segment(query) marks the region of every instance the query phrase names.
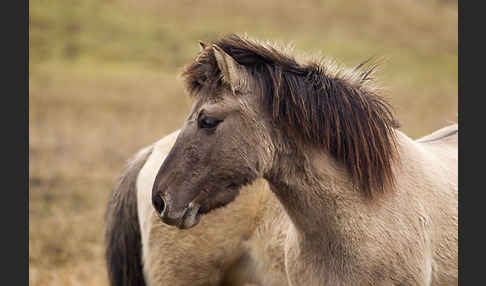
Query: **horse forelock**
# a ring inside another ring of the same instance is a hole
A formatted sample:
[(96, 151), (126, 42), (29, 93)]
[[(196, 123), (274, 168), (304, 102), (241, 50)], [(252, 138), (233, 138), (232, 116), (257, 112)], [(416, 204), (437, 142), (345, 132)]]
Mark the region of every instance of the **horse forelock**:
[[(335, 159), (345, 165), (358, 189), (370, 196), (377, 192), (382, 192), (394, 186), (394, 178), (392, 170), (392, 163), (397, 157), (395, 128), (399, 127), (391, 107), (379, 93), (379, 89), (375, 87), (373, 77), (377, 64), (372, 60), (367, 60), (353, 69), (344, 69), (330, 62), (319, 60), (300, 65), (289, 53), (289, 48), (266, 42), (261, 42), (232, 34), (211, 42), (222, 49), (238, 63), (244, 66), (261, 90), (256, 92), (262, 95), (264, 103), (273, 120), (290, 136), (299, 135), (308, 143), (326, 148)], [(191, 64), (185, 67), (182, 73), (189, 94), (197, 96), (203, 88), (217, 94), (225, 85), (211, 45), (207, 45)]]

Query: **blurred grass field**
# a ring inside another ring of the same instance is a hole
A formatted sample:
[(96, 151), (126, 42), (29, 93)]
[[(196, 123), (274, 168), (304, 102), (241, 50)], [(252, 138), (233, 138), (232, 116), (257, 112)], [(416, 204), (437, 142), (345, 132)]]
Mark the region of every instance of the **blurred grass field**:
[(457, 119), (458, 83), (458, 13), (457, 2), (432, 0), (306, 1), (275, 0), (267, 1), (248, 0), (236, 3), (228, 1), (90, 0), (30, 0), (29, 33), (29, 220), (29, 279), (31, 285), (108, 285), (103, 256), (103, 218), (106, 204), (117, 177), (121, 172), (127, 159), (138, 150), (181, 126), (193, 101), (185, 94), (178, 74), (199, 50), (198, 40), (209, 41), (227, 33), (247, 33), (252, 37), (293, 43), (296, 52), (314, 53), (319, 52), (349, 67), (354, 66), (371, 56), (382, 56), (385, 60), (378, 77), (402, 124), (402, 130), (414, 138), (422, 136)]

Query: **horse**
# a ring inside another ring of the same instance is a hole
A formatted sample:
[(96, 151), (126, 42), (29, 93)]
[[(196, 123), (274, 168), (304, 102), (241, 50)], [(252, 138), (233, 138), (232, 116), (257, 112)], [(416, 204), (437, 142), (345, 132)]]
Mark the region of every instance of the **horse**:
[[(458, 166), (458, 124), (452, 124), (418, 140), (413, 140), (400, 130), (392, 108), (382, 95), (374, 80), (376, 65), (367, 61), (353, 69), (345, 69), (323, 60), (298, 61), (286, 49), (274, 44), (232, 34), (212, 41), (181, 72), (188, 92), (196, 100), (172, 147), (157, 172), (152, 186), (151, 199), (154, 210), (138, 210), (141, 217), (145, 211), (157, 213), (161, 222), (181, 229), (172, 242), (155, 239), (154, 244), (164, 244), (171, 252), (184, 253), (177, 248), (188, 232), (198, 229), (202, 235), (187, 243), (208, 247), (207, 236), (226, 236), (229, 240), (240, 235), (229, 231), (240, 228), (239, 221), (234, 225), (221, 224), (211, 225), (227, 218), (217, 210), (229, 208), (248, 192), (245, 187), (264, 179), (282, 211), (278, 223), (259, 222), (285, 238), (279, 240), (281, 253), (267, 259), (283, 257), (284, 274), (289, 285), (458, 285)], [(148, 264), (165, 259), (164, 254), (145, 253)], [(251, 265), (266, 264), (252, 258), (262, 254), (248, 251)], [(274, 236), (260, 237), (260, 244), (271, 245)], [(152, 246), (142, 234), (142, 246)], [(205, 236), (207, 227), (214, 227), (215, 231)], [(241, 223), (248, 223), (243, 217)]]
[(274, 227), (284, 223), (282, 209), (265, 180), (257, 180), (251, 184), (242, 188), (242, 194), (232, 204), (207, 214), (204, 221), (196, 227), (183, 231), (162, 222), (152, 207), (151, 194), (156, 175), (181, 130), (177, 130), (152, 144), (140, 150), (130, 159), (113, 192), (106, 211), (105, 241), (106, 245), (106, 259), (109, 279), (112, 286), (172, 285), (176, 286), (193, 285), (266, 285), (274, 286), (287, 285), (284, 267), (283, 250), (285, 235), (281, 228)]

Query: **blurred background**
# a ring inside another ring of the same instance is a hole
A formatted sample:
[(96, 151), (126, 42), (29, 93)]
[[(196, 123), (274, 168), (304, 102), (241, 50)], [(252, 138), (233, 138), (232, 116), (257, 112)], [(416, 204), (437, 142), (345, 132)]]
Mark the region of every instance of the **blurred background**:
[(150, 144), (181, 126), (193, 102), (184, 92), (182, 82), (178, 76), (184, 64), (188, 63), (199, 51), (198, 40), (209, 41), (228, 33), (247, 33), (252, 37), (293, 43), (296, 53), (321, 53), (348, 67), (354, 66), (371, 56), (380, 56), (385, 59), (378, 77), (402, 124), (402, 130), (415, 139), (457, 120), (458, 84), (458, 1), (421, 0), (311, 1), (272, 0), (268, 1), (248, 0), (239, 2), (182, 0), (176, 1), (148, 0), (38, 0), (30, 1), (29, 32), (29, 184), (29, 266), (30, 285), (108, 285), (104, 262), (103, 233), (105, 207), (115, 183), (127, 160), (139, 149)]

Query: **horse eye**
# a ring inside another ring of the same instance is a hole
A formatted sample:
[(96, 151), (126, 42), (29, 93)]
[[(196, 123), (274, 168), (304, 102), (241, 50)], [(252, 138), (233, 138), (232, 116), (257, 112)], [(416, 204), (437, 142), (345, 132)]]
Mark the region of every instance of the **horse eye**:
[(215, 128), (222, 120), (217, 119), (213, 117), (201, 117), (198, 122), (198, 127), (201, 128), (206, 128), (210, 129), (211, 128)]

